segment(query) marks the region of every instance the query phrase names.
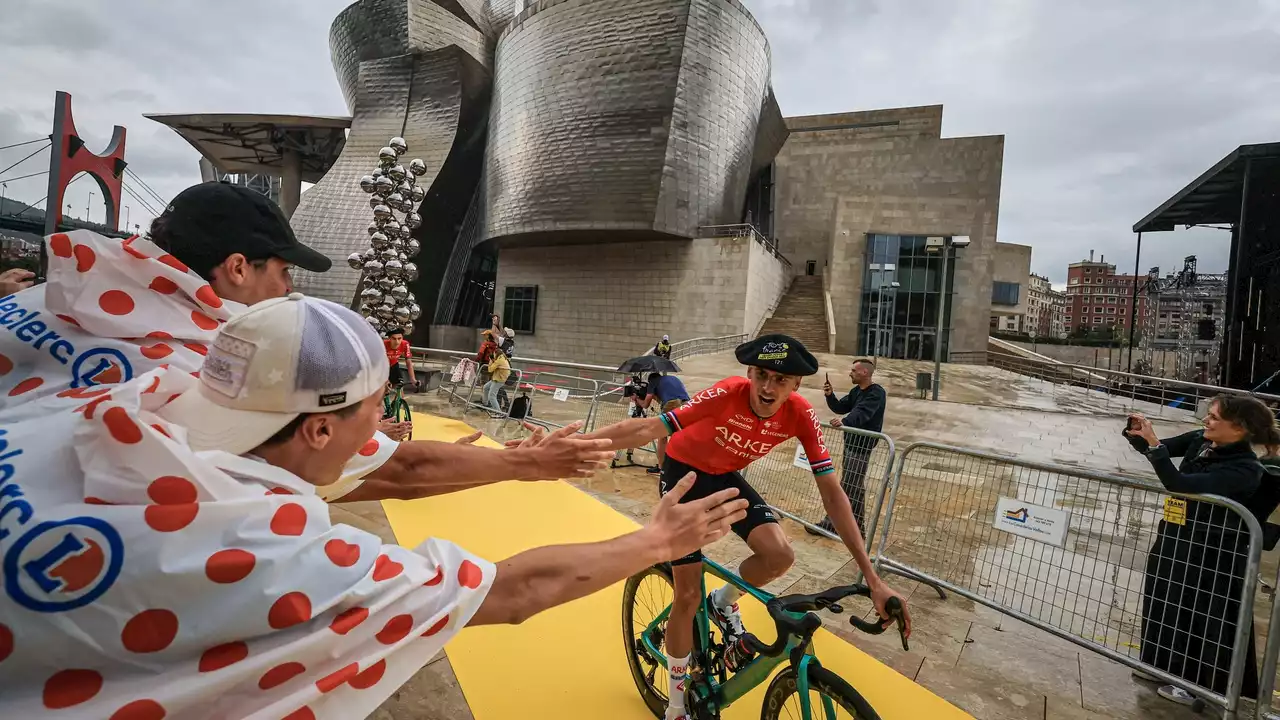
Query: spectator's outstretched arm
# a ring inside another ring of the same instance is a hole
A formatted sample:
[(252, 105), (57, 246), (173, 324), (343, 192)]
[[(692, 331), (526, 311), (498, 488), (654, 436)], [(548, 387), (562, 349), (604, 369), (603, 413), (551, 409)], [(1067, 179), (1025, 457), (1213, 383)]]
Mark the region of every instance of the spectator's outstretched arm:
[(842, 420), (843, 426), (858, 428), (863, 427), (870, 419), (883, 410), (886, 402), (886, 394), (880, 386), (872, 386), (867, 393), (863, 394), (857, 403)]
[(834, 393), (824, 396), (829, 409), (833, 412), (843, 414), (853, 411), (853, 405), (850, 399), (851, 392), (842, 398)]
[(613, 458), (606, 441), (589, 439), (575, 434), (581, 426), (580, 422), (571, 424), (545, 437), (537, 434), (517, 447), (501, 450), (451, 443), (428, 441), (411, 441), (400, 444), (387, 462), (367, 476), (360, 486), (338, 500), (344, 502), (391, 499), (412, 499), (462, 490), (471, 487), (509, 480), (546, 480), (589, 476)]
[(689, 473), (659, 503), (649, 524), (641, 530), (605, 542), (542, 547), (526, 551), (499, 563), (493, 584), (483, 603), (468, 625), (517, 624), (540, 612), (601, 590), (657, 563), (675, 559), (725, 536), (733, 523), (745, 518), (747, 506), (746, 500), (734, 500), (739, 491), (732, 488), (686, 504), (678, 503), (693, 484), (696, 475)]

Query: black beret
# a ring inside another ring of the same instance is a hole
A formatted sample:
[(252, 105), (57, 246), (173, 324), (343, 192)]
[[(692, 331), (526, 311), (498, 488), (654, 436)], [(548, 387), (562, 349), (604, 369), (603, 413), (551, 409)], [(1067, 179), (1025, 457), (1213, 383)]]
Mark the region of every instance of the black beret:
[(771, 334), (761, 336), (740, 345), (736, 348), (735, 353), (738, 362), (744, 365), (760, 367), (786, 375), (807, 376), (817, 374), (819, 366), (817, 359), (809, 352), (801, 342), (789, 336), (780, 334)]

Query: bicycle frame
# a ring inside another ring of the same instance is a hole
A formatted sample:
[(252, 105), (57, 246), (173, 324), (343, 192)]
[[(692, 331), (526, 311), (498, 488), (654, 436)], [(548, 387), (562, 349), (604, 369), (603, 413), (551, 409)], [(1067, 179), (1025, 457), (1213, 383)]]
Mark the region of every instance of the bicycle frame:
[[(799, 646), (801, 638), (793, 636), (788, 639), (784, 652), (776, 656), (758, 656), (722, 684), (708, 674), (706, 680), (711, 689), (711, 696), (707, 699), (712, 710), (718, 711), (728, 707), (756, 687), (768, 681), (775, 669), (783, 663), (792, 662), (794, 652)], [(701, 602), (694, 618), (696, 634), (709, 640), (711, 630), (707, 606), (706, 575), (709, 573), (729, 583), (764, 604), (773, 599), (774, 595), (754, 587), (732, 572), (712, 560), (703, 558), (701, 582)], [(816, 658), (809, 652), (805, 652), (796, 667), (798, 690), (803, 720), (812, 720), (809, 696), (808, 667)], [(644, 630), (641, 639), (649, 653), (666, 669), (666, 654), (652, 644), (651, 632), (668, 617), (671, 607), (667, 606)], [(826, 719), (835, 719), (835, 709), (831, 699), (822, 696)], [(791, 613), (798, 618), (804, 613)]]

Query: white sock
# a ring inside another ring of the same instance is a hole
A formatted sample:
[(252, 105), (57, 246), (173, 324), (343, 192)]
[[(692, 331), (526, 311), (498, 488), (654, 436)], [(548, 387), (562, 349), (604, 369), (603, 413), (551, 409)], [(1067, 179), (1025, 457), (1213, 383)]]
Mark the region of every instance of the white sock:
[(722, 610), (728, 609), (732, 605), (741, 597), (742, 591), (732, 584), (726, 584), (711, 593), (711, 598), (713, 603)]
[(669, 670), (669, 703), (666, 715), (666, 720), (673, 720), (685, 714), (685, 690), (686, 676), (691, 655), (686, 655), (682, 657), (674, 657), (667, 654), (667, 666)]

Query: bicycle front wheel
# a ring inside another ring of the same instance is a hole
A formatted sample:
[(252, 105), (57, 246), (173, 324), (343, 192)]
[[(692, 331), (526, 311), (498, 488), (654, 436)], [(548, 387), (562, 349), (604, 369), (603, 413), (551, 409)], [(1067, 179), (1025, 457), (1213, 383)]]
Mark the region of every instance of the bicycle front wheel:
[[(881, 720), (878, 715), (858, 692), (843, 679), (821, 666), (811, 665), (808, 670), (810, 714), (811, 720)], [(795, 669), (787, 668), (773, 679), (766, 692), (761, 714), (761, 720), (803, 720), (797, 677)], [(827, 699), (835, 714), (826, 712)]]
[[(624, 588), (622, 614), (625, 651), (633, 679), (646, 705), (656, 717), (662, 717), (667, 706), (668, 672), (641, 640), (641, 635), (653, 620), (669, 606), (674, 598), (673, 583), (669, 568), (665, 565), (651, 567), (627, 580)], [(654, 631), (661, 635), (652, 639), (661, 653), (663, 646), (661, 634), (665, 632), (665, 621)]]

